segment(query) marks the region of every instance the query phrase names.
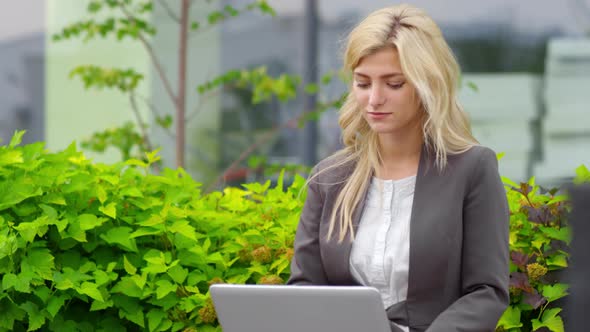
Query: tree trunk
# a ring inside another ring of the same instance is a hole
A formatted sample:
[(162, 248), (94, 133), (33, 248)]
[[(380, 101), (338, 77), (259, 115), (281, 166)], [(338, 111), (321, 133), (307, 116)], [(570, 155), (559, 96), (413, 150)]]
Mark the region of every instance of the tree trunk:
[(191, 0), (182, 0), (181, 6), (179, 42), (178, 82), (178, 92), (176, 100), (176, 166), (184, 168), (185, 162), (185, 152), (186, 106), (186, 88), (187, 66), (187, 54), (188, 32), (188, 27), (190, 4)]

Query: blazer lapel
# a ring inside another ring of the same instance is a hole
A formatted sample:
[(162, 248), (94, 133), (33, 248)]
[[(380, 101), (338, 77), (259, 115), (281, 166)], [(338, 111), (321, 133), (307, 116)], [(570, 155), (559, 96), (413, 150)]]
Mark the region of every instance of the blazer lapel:
[(422, 270), (422, 266), (428, 265), (432, 249), (429, 249), (430, 241), (427, 236), (433, 233), (429, 215), (434, 213), (432, 202), (437, 202), (437, 197), (440, 193), (440, 189), (432, 182), (437, 182), (437, 178), (440, 174), (434, 163), (434, 155), (424, 144), (421, 156), (416, 179), (410, 222), (410, 241), (408, 287), (406, 302), (406, 314), (412, 316), (413, 307), (412, 304), (420, 297), (428, 297), (430, 294), (424, 294), (425, 287), (434, 276), (425, 274)]

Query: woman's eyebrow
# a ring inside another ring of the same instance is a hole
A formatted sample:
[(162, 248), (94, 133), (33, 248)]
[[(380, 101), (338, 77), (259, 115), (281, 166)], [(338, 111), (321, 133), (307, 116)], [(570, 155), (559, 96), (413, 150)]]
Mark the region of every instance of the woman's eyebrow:
[[(381, 75), (378, 77), (383, 79), (392, 78), (398, 76), (402, 76), (403, 78), (403, 74), (398, 72), (392, 72), (394, 73), (389, 73)], [(366, 74), (360, 72), (356, 72), (355, 70), (354, 74), (363, 78), (370, 78), (370, 76)]]

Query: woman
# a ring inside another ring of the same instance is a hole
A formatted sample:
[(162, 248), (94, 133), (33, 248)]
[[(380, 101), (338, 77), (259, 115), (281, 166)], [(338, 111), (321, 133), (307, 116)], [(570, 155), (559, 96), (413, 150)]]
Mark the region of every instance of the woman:
[(339, 121), (345, 148), (319, 163), (308, 181), (308, 193), (297, 231), (289, 284), (336, 285), (366, 285), (379, 289), (393, 331), (478, 331), (493, 331), (508, 303), (509, 257), (508, 232), (509, 215), (505, 193), (498, 173), (495, 152), (479, 145), (471, 134), (469, 120), (458, 103), (456, 93), (460, 72), (458, 65), (439, 28), (422, 10), (406, 5), (400, 5), (379, 10), (371, 14), (350, 33), (345, 54), (345, 68), (352, 76), (351, 92), (341, 110)]

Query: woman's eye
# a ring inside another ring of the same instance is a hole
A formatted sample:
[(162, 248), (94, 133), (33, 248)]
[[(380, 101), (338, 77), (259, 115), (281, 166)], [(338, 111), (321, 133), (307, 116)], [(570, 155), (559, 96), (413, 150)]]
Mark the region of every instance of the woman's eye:
[(356, 85), (358, 88), (365, 89), (369, 87), (370, 85), (369, 83), (365, 83), (357, 82)]
[(393, 89), (398, 89), (402, 88), (405, 83), (406, 82), (403, 82), (399, 83), (388, 83), (388, 86)]

